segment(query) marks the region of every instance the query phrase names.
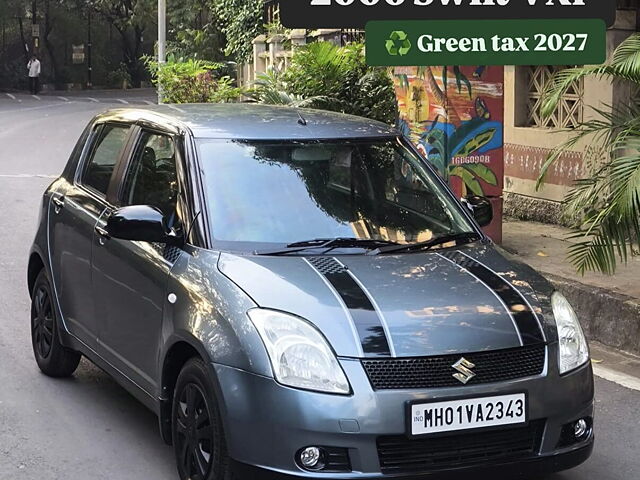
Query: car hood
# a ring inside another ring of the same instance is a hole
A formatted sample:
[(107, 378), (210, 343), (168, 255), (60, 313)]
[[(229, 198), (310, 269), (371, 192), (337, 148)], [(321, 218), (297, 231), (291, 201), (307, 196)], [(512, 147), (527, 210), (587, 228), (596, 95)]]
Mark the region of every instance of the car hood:
[(544, 315), (539, 303), (544, 300), (535, 294), (532, 284), (541, 280), (539, 276), (508, 261), (491, 246), (480, 246), (454, 250), (411, 254), (370, 256), (351, 255), (307, 257), (297, 256), (245, 256), (221, 253), (218, 269), (248, 294), (257, 305), (294, 314), (310, 321), (323, 333), (339, 356), (350, 357), (415, 357), (513, 348), (545, 341)]

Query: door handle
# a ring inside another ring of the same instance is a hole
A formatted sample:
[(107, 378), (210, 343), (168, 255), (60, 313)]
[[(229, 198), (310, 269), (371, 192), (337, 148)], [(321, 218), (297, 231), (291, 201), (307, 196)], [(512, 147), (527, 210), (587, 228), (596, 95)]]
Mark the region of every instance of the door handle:
[(59, 214), (61, 210), (64, 206), (64, 196), (54, 196), (52, 197), (52, 201), (54, 204), (54, 210), (56, 214)]
[(95, 231), (99, 236), (100, 237), (99, 241), (101, 245), (104, 245), (104, 241), (109, 238), (110, 238), (110, 236), (108, 231), (102, 227), (98, 225), (96, 225), (94, 229), (95, 229)]

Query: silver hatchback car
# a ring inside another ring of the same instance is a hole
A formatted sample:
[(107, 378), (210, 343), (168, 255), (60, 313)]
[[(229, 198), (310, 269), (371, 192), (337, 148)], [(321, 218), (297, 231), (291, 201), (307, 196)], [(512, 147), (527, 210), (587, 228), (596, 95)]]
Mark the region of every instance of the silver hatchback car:
[(491, 205), (479, 196), (458, 200), (429, 165), (395, 129), (373, 121), (327, 112), (252, 105), (188, 105), (115, 110), (95, 117), (83, 133), (62, 175), (46, 191), (28, 268), (34, 355), (43, 373), (53, 376), (72, 375), (82, 354), (102, 368), (158, 415), (161, 434), (173, 446), (181, 480), (278, 478), (339, 479), (420, 478), (468, 472), (544, 473), (574, 467), (588, 458), (593, 448), (593, 380), (587, 344), (573, 309), (541, 276), (496, 247), (479, 229), (492, 219)]

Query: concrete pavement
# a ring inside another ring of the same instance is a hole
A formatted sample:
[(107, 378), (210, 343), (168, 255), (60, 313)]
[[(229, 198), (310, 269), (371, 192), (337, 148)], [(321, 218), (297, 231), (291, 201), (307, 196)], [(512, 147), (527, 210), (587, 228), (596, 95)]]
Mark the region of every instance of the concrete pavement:
[(591, 340), (595, 340), (614, 348), (623, 350), (640, 356), (640, 256), (630, 257), (627, 265), (620, 265), (616, 274), (612, 276), (588, 271), (584, 276), (578, 274), (567, 258), (568, 248), (575, 240), (567, 238), (570, 232), (567, 228), (533, 222), (525, 222), (508, 219), (504, 224), (503, 247), (521, 260), (544, 274), (569, 299), (579, 315), (586, 333)]
[[(0, 480), (48, 480), (86, 478), (97, 480), (173, 480), (177, 479), (171, 448), (164, 445), (159, 437), (156, 418), (104, 373), (84, 360), (72, 379), (54, 380), (40, 374), (33, 359), (29, 337), (29, 299), (26, 287), (26, 265), (28, 251), (36, 223), (41, 194), (53, 177), (59, 174), (80, 132), (92, 115), (110, 106), (123, 106), (119, 103), (67, 102), (45, 99), (17, 105), (8, 98), (0, 100), (0, 388)], [(588, 462), (574, 470), (553, 476), (551, 480), (628, 480), (640, 478), (640, 462), (636, 449), (640, 442), (640, 391), (625, 387), (625, 383), (633, 387), (640, 369), (636, 359), (595, 346), (596, 368), (606, 368), (622, 376), (597, 379), (597, 442), (594, 454)]]

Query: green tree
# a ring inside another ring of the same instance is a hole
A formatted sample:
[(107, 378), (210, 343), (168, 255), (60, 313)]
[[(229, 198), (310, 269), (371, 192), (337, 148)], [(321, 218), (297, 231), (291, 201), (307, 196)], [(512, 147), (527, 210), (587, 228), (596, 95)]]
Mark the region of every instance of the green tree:
[(144, 66), (141, 60), (143, 54), (144, 36), (146, 32), (156, 25), (157, 3), (153, 0), (87, 0), (86, 5), (111, 24), (116, 29), (120, 36), (123, 60), (131, 77), (133, 85), (138, 87), (145, 74)]
[(252, 54), (252, 42), (254, 38), (265, 31), (263, 23), (263, 4), (262, 0), (211, 0), (213, 5), (213, 10), (218, 20), (218, 24), (221, 30), (226, 36), (226, 42), (225, 54), (230, 58), (239, 63), (250, 61)]
[(390, 124), (395, 122), (397, 115), (397, 107), (393, 83), (386, 69), (370, 67), (366, 65), (362, 44), (355, 44), (339, 47), (329, 42), (315, 42), (296, 49), (292, 57), (289, 68), (283, 72), (274, 72), (261, 76), (256, 84), (254, 96), (263, 103), (293, 104), (297, 106), (320, 108), (367, 117)]
[(211, 0), (170, 0), (167, 5), (168, 12), (167, 19), (169, 24), (167, 33), (168, 39), (167, 51), (183, 58), (196, 58), (211, 61), (221, 61), (225, 59), (224, 51), (226, 44), (225, 37), (221, 30), (218, 19), (214, 11)]
[(149, 56), (143, 58), (151, 74), (154, 84), (162, 86), (163, 101), (167, 103), (225, 103), (238, 101), (243, 92), (241, 88), (236, 87), (233, 80), (228, 76), (218, 74), (224, 70), (225, 64), (208, 62), (197, 59), (175, 59), (173, 55), (169, 55), (166, 63), (159, 65), (155, 59)]
[[(640, 243), (640, 104), (629, 102), (624, 104), (610, 106), (605, 110), (595, 108), (598, 118), (583, 123), (574, 131), (571, 139), (554, 150), (543, 168), (538, 184), (544, 183), (544, 174), (562, 152), (571, 149), (581, 142), (587, 142), (589, 149), (601, 150), (603, 159), (591, 166), (589, 176), (578, 181), (565, 199), (565, 213), (576, 224), (572, 236), (578, 242), (570, 247), (569, 257), (579, 272), (598, 271), (613, 275), (619, 262), (626, 263), (635, 246)], [(543, 114), (550, 115), (554, 112), (564, 93), (575, 81), (590, 76), (606, 79), (619, 85), (621, 81), (626, 82), (636, 91), (640, 91), (640, 34), (634, 34), (622, 43), (615, 51), (610, 62), (604, 65), (565, 69), (553, 76), (546, 87), (543, 106)]]

